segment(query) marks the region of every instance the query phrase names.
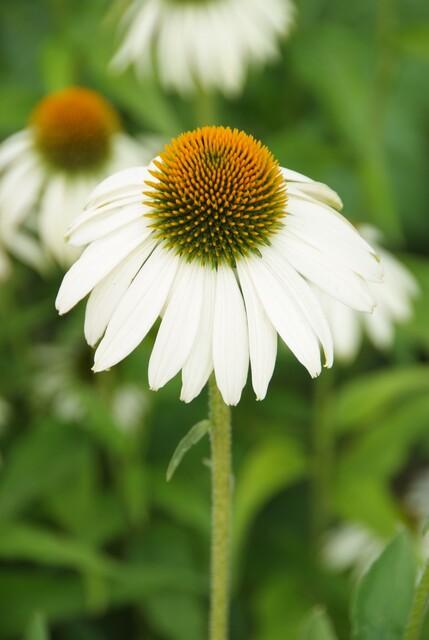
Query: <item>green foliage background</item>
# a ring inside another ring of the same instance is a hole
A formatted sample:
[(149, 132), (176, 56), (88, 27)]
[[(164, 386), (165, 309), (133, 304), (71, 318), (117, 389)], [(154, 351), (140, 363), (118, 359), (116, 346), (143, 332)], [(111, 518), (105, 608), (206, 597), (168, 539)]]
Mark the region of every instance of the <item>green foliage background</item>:
[[(101, 91), (117, 106), (129, 131), (165, 137), (209, 120), (242, 128), (265, 141), (283, 164), (330, 184), (344, 197), (346, 215), (355, 221), (369, 221), (383, 229), (388, 247), (399, 252), (419, 280), (421, 292), (413, 321), (399, 329), (393, 351), (381, 355), (366, 343), (355, 365), (327, 370), (319, 380), (311, 381), (304, 370), (282, 349), (267, 401), (257, 404), (248, 388), (234, 415), (235, 516), (232, 639), (273, 640), (334, 638), (381, 639), (381, 630), (369, 633), (373, 613), (366, 594), (386, 620), (400, 618), (382, 637), (397, 640), (409, 607), (414, 571), (408, 547), (420, 538), (402, 498), (417, 472), (429, 465), (429, 37), (429, 5), (423, 0), (300, 0), (294, 33), (283, 46), (281, 60), (261, 72), (252, 71), (243, 96), (230, 102), (216, 96), (210, 105), (164, 93), (154, 77), (138, 84), (132, 73), (114, 77), (106, 69), (114, 47), (117, 6), (103, 0), (2, 0), (0, 7), (0, 134), (2, 138), (24, 127), (35, 102), (48, 92), (75, 82)], [(207, 440), (190, 450), (169, 485), (165, 480), (166, 467), (178, 441), (192, 425), (207, 416), (204, 394), (188, 407), (178, 402), (178, 380), (156, 394), (148, 392), (146, 372), (150, 340), (114, 371), (96, 377), (89, 373), (90, 352), (82, 338), (82, 308), (59, 320), (52, 305), (61, 277), (59, 270), (43, 279), (17, 263), (12, 278), (0, 288), (0, 385), (2, 426), (0, 436), (0, 638), (83, 640), (198, 640), (206, 637), (210, 496)], [(388, 547), (386, 563), (393, 554), (404, 591), (389, 594), (390, 580), (379, 567), (360, 590), (350, 615), (354, 576), (329, 571), (320, 560), (320, 543), (329, 528), (342, 521), (359, 523), (387, 542), (401, 524), (411, 532)], [(118, 388), (140, 389), (143, 411), (137, 425), (126, 426), (112, 409), (112, 397)], [(60, 381), (53, 391), (45, 393), (48, 372)], [(308, 617), (314, 605), (326, 606), (332, 625), (320, 609)], [(69, 403), (79, 406), (79, 416), (63, 410)]]

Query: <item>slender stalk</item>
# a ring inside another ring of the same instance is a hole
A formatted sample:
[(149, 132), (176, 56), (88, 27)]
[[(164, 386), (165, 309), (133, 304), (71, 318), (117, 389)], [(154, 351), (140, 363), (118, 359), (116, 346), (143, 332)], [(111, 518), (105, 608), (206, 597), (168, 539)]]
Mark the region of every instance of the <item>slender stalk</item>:
[(197, 126), (216, 125), (216, 111), (217, 113), (216, 104), (216, 97), (212, 92), (200, 91), (195, 98), (195, 118)]
[(210, 614), (210, 640), (227, 640), (228, 632), (229, 599), (230, 583), (230, 546), (231, 514), (231, 422), (230, 409), (224, 402), (215, 382), (213, 375), (209, 382), (209, 416), (211, 423), (211, 461), (212, 483), (212, 535), (211, 558), (211, 591)]
[(404, 636), (404, 640), (419, 640), (427, 611), (427, 607), (429, 598), (429, 562), (425, 568), (423, 574), (417, 587), (412, 607)]

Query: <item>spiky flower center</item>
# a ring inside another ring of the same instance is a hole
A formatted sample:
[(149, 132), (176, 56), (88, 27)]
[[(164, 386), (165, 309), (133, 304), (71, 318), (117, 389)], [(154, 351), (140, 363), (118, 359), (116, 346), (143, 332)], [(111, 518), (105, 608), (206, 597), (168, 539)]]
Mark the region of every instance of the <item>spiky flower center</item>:
[(119, 118), (116, 112), (105, 99), (95, 92), (90, 90), (78, 87), (73, 87), (55, 93), (42, 100), (35, 109), (29, 122), (34, 132), (36, 146), (46, 161), (57, 169), (68, 171), (87, 171), (96, 168), (109, 158), (111, 147), (112, 134), (119, 129)]
[(278, 163), (266, 147), (252, 137), (239, 130), (212, 126), (185, 133), (172, 140), (154, 163), (151, 173), (155, 180), (146, 181), (145, 202), (152, 210), (149, 214), (155, 234), (171, 249), (190, 260), (196, 260), (216, 266), (223, 261), (233, 265), (239, 257), (259, 252), (260, 247), (270, 243), (271, 236), (280, 229), (286, 210), (286, 186)]

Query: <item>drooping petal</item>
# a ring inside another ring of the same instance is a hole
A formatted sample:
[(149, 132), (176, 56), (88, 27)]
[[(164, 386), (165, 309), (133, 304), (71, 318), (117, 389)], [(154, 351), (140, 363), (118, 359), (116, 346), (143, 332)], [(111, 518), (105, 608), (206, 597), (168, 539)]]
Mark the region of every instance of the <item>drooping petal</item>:
[(188, 357), (194, 343), (199, 324), (203, 299), (204, 273), (205, 269), (199, 263), (192, 263), (182, 262), (178, 270), (167, 305), (152, 352), (149, 363), (149, 385), (153, 390), (157, 390), (163, 386), (180, 371)]
[(182, 382), (181, 399), (186, 402), (190, 402), (199, 394), (206, 383), (213, 368), (212, 346), (213, 340), (213, 324), (216, 283), (216, 273), (211, 267), (204, 269), (204, 281), (203, 290), (204, 294), (198, 331), (190, 354), (185, 363), (182, 370)]
[(316, 297), (306, 282), (295, 270), (279, 252), (270, 247), (263, 250), (263, 259), (293, 298), (296, 304), (301, 310), (306, 320), (321, 343), (325, 356), (326, 366), (331, 367), (333, 363), (333, 342), (331, 332), (325, 316)]
[(145, 222), (144, 213), (145, 209), (141, 203), (132, 202), (114, 208), (110, 208), (106, 211), (100, 211), (99, 215), (90, 218), (71, 229), (69, 233), (70, 237), (70, 243), (76, 246), (84, 246), (105, 236), (136, 220), (140, 219)]
[(131, 253), (100, 282), (94, 287), (89, 296), (86, 308), (84, 329), (85, 337), (89, 345), (94, 346), (102, 336), (114, 312), (138, 271), (155, 247), (156, 242), (153, 238), (149, 237), (136, 249)]
[(365, 281), (352, 271), (348, 270), (331, 256), (320, 251), (296, 237), (286, 229), (284, 233), (279, 233), (274, 242), (273, 246), (278, 246), (291, 265), (308, 280), (330, 295), (347, 305), (360, 311), (370, 312), (374, 306), (374, 302)]
[(287, 188), (288, 194), (300, 194), (319, 202), (325, 203), (339, 211), (343, 208), (342, 200), (336, 192), (325, 184), (311, 179), (304, 175), (290, 169), (282, 168), (283, 175), (287, 183)]
[(267, 391), (268, 385), (273, 374), (277, 351), (277, 333), (267, 316), (256, 293), (253, 283), (246, 270), (238, 260), (237, 267), (239, 279), (245, 302), (248, 328), (250, 357), (252, 376), (252, 383), (257, 399), (261, 400), (265, 398)]
[(123, 170), (116, 173), (103, 180), (90, 194), (87, 202), (86, 209), (103, 205), (116, 200), (117, 198), (137, 195), (142, 193), (144, 189), (144, 184), (149, 175), (147, 166), (141, 166)]
[(217, 268), (213, 336), (213, 359), (216, 382), (225, 402), (233, 406), (239, 402), (242, 390), (246, 382), (249, 363), (249, 352), (246, 313), (242, 296), (236, 279), (233, 270), (227, 266), (221, 265)]
[(321, 362), (319, 344), (315, 335), (296, 302), (282, 282), (272, 273), (261, 258), (244, 259), (242, 268), (246, 269), (254, 285), (260, 300), (268, 317), (285, 343), (296, 357), (307, 369), (313, 378), (321, 373)]
[(138, 220), (112, 234), (90, 244), (66, 274), (62, 282), (56, 301), (56, 307), (61, 315), (69, 310), (83, 298), (131, 252), (141, 244), (150, 233), (142, 221)]
[(332, 255), (348, 269), (352, 270), (369, 280), (376, 281), (381, 281), (383, 272), (376, 251), (345, 218), (329, 208), (316, 203), (306, 202), (298, 197), (291, 197), (288, 202), (288, 215), (286, 219), (285, 229), (291, 231), (309, 244)]
[(93, 371), (98, 372), (109, 368), (123, 359), (141, 343), (157, 319), (165, 303), (180, 262), (178, 257), (158, 245), (136, 276), (123, 297), (109, 322), (103, 339), (100, 343), (95, 354)]

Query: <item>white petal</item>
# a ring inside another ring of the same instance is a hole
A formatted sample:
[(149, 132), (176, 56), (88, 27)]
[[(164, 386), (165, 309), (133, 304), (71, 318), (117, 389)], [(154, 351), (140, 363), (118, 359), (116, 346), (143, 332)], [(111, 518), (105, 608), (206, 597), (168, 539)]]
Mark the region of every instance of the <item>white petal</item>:
[(86, 308), (85, 315), (84, 334), (89, 345), (94, 346), (102, 336), (115, 310), (135, 276), (147, 258), (154, 249), (156, 243), (150, 236), (143, 244), (136, 249), (128, 256), (100, 282), (94, 287), (89, 296)]
[(368, 335), (376, 347), (380, 349), (385, 349), (392, 345), (394, 337), (394, 326), (391, 318), (387, 310), (381, 307), (377, 307), (372, 314), (365, 315), (363, 319)]
[(105, 335), (96, 352), (93, 370), (97, 372), (107, 369), (122, 360), (140, 344), (150, 330), (160, 313), (165, 303), (180, 262), (179, 258), (175, 256), (158, 245), (134, 279), (120, 302), (107, 327)]
[(27, 153), (22, 156), (9, 170), (4, 173), (0, 182), (0, 201), (2, 209), (1, 224), (3, 236), (6, 236), (14, 230), (29, 214), (32, 208), (36, 203), (45, 179), (45, 173), (40, 166), (39, 159), (31, 148)]
[(333, 337), (335, 358), (349, 363), (357, 354), (361, 340), (362, 330), (360, 313), (354, 310), (322, 292), (315, 289), (316, 293), (321, 301), (322, 306), (326, 313)]
[(61, 315), (69, 310), (83, 298), (109, 273), (127, 256), (145, 240), (149, 233), (144, 223), (139, 220), (130, 224), (116, 232), (89, 245), (78, 259), (72, 266), (63, 279), (56, 301), (56, 307)]
[(325, 254), (302, 241), (291, 233), (287, 233), (287, 228), (284, 233), (279, 233), (272, 245), (278, 247), (283, 255), (287, 257), (288, 262), (302, 275), (330, 295), (347, 305), (360, 311), (371, 312), (374, 306), (374, 302), (367, 286), (363, 279), (330, 256)]
[(148, 169), (144, 166), (122, 170), (116, 173), (102, 181), (93, 191), (89, 196), (86, 208), (94, 207), (111, 202), (120, 197), (125, 197), (135, 195), (144, 191), (144, 183), (148, 176)]
[(257, 295), (253, 284), (246, 270), (241, 265), (241, 261), (238, 261), (237, 266), (241, 288), (244, 296), (248, 326), (250, 357), (252, 376), (252, 383), (257, 399), (261, 400), (265, 398), (268, 386), (274, 371), (277, 349), (277, 332), (269, 320), (263, 308)]
[(242, 390), (246, 383), (249, 361), (249, 352), (246, 314), (243, 299), (236, 279), (232, 269), (225, 266), (219, 266), (217, 270), (213, 335), (213, 359), (216, 382), (226, 404), (234, 405), (239, 402)]
[(7, 138), (0, 146), (0, 171), (4, 170), (9, 165), (15, 161), (19, 156), (24, 155), (32, 144), (32, 139), (29, 130), (23, 130)]
[(369, 280), (376, 281), (382, 281), (382, 270), (379, 259), (375, 256), (375, 251), (349, 222), (342, 216), (330, 208), (295, 197), (289, 197), (288, 208), (290, 215), (286, 217), (285, 227), (305, 241), (323, 251), (328, 252), (350, 269)]
[(40, 235), (45, 246), (58, 263), (64, 266), (68, 265), (76, 259), (80, 252), (73, 247), (67, 245), (65, 238), (65, 233), (71, 218), (81, 209), (85, 196), (85, 191), (79, 183), (68, 183), (66, 178), (60, 175), (56, 175), (51, 178), (47, 184), (41, 201), (38, 219)]
[(302, 312), (282, 282), (270, 271), (261, 258), (243, 259), (243, 266), (248, 272), (267, 315), (282, 339), (294, 354), (297, 359), (306, 367), (312, 377), (319, 375), (321, 371), (321, 363), (319, 345), (318, 341)]
[(282, 172), (287, 184), (288, 193), (300, 193), (316, 200), (316, 201), (323, 202), (334, 208), (334, 209), (341, 210), (343, 206), (342, 201), (337, 193), (324, 183), (318, 182), (311, 179), (304, 175), (290, 169), (282, 168)]
[(205, 270), (200, 264), (182, 262), (177, 273), (152, 352), (149, 363), (149, 385), (153, 390), (157, 390), (163, 386), (180, 371), (188, 357), (194, 342), (200, 319), (203, 296), (204, 274)]
[(144, 221), (144, 214), (145, 208), (140, 204), (133, 203), (113, 208), (109, 208), (107, 211), (98, 209), (98, 215), (94, 216), (88, 217), (86, 221), (74, 226), (69, 232), (70, 243), (76, 246), (83, 246), (101, 238), (135, 220), (140, 219)]
[(182, 382), (181, 399), (186, 402), (189, 402), (198, 396), (208, 379), (213, 369), (212, 347), (213, 339), (213, 324), (216, 283), (216, 273), (212, 268), (204, 269), (204, 296), (198, 330), (191, 352), (182, 370)]
[(322, 346), (325, 356), (325, 362), (327, 367), (331, 367), (333, 363), (333, 342), (331, 332), (328, 323), (318, 300), (306, 282), (287, 261), (283, 255), (271, 248), (267, 248), (263, 250), (263, 259), (277, 277), (281, 281), (295, 301), (315, 334), (318, 338)]

